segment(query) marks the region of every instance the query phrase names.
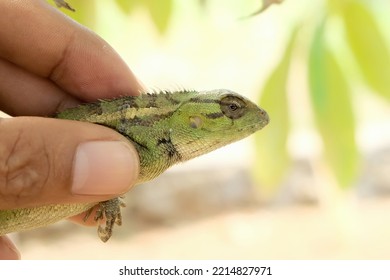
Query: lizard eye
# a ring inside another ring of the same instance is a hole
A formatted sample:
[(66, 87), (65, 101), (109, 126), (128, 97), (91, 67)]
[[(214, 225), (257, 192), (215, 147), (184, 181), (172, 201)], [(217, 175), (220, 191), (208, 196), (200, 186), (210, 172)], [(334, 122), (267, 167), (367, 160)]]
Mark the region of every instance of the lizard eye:
[(226, 116), (231, 119), (237, 119), (244, 115), (245, 111), (246, 105), (245, 101), (240, 98), (236, 96), (227, 96), (223, 98), (222, 98), (220, 102), (220, 106), (222, 113)]
[(230, 103), (229, 108), (231, 111), (235, 111), (239, 108), (237, 104), (231, 104)]

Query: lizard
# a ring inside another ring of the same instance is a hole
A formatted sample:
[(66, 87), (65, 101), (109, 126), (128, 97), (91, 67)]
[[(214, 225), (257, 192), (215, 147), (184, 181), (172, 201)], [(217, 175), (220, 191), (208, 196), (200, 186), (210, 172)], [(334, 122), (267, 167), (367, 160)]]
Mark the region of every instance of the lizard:
[[(135, 147), (139, 155), (140, 163), (140, 172), (136, 185), (153, 179), (174, 164), (186, 161), (246, 137), (267, 125), (270, 121), (267, 112), (248, 99), (234, 92), (224, 89), (199, 92), (192, 90), (165, 91), (148, 93), (143, 93), (138, 96), (123, 96), (108, 100), (100, 100), (96, 102), (83, 104), (76, 107), (67, 109), (56, 114), (55, 118), (88, 122), (110, 127), (126, 137)], [(122, 223), (120, 207), (125, 206), (119, 197), (101, 202), (45, 205), (37, 207), (6, 210), (0, 210), (0, 236), (8, 233), (27, 230), (45, 226), (71, 216), (86, 212), (85, 221), (91, 213), (93, 208), (97, 205), (97, 210), (94, 218), (98, 223), (98, 235), (103, 242), (107, 241), (112, 235), (114, 225)]]

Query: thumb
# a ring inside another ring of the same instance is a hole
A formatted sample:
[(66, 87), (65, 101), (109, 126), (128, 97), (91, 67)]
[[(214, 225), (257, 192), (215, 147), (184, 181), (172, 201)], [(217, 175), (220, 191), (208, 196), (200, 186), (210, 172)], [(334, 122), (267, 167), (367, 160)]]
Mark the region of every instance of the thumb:
[(90, 202), (106, 200), (117, 196), (127, 191), (136, 181), (139, 170), (139, 161), (137, 152), (131, 144), (122, 136), (113, 130), (105, 127), (88, 123), (65, 120), (33, 117), (0, 118), (0, 209), (24, 208), (49, 204)]

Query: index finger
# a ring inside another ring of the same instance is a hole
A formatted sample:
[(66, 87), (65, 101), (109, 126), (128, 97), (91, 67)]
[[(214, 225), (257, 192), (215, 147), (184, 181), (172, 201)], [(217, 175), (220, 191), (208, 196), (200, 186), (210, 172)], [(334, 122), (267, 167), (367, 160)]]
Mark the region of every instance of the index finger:
[(140, 84), (126, 64), (112, 48), (108, 43), (91, 31), (75, 22), (42, 0), (29, 0), (25, 1), (0, 1), (0, 9), (2, 13), (0, 20), (0, 57), (38, 76), (46, 78), (52, 81), (62, 89), (76, 98), (88, 101), (120, 95), (137, 95), (141, 88)]

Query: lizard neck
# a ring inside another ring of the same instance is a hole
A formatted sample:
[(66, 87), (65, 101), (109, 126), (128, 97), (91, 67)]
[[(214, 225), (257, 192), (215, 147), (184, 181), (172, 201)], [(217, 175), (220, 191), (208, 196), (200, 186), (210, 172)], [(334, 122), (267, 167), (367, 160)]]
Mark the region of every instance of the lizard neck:
[(174, 146), (172, 142), (168, 141), (159, 139), (155, 143), (148, 147), (140, 145), (132, 140), (138, 152), (140, 161), (140, 171), (138, 179), (137, 184), (145, 182), (154, 179), (162, 173), (171, 166), (181, 161), (182, 161), (181, 156), (177, 151)]

